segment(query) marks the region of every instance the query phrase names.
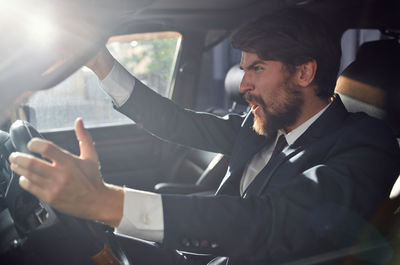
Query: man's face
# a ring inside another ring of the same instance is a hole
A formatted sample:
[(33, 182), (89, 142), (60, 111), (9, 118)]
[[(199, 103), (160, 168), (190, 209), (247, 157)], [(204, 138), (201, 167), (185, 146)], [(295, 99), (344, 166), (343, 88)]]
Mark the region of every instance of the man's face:
[(262, 60), (255, 53), (242, 52), (241, 67), (245, 71), (240, 87), (240, 92), (244, 94), (245, 98), (250, 105), (254, 118), (253, 128), (258, 134), (265, 135), (273, 134), (280, 129), (286, 129), (296, 122), (300, 114), (304, 102), (301, 90), (294, 80), (294, 73), (289, 73), (286, 69), (283, 63), (278, 61)]

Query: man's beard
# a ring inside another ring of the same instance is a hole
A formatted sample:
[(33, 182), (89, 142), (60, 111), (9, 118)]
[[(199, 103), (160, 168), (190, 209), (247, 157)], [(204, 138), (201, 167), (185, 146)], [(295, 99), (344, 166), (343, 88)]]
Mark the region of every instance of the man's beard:
[(254, 114), (254, 119), (253, 128), (255, 132), (261, 135), (267, 136), (276, 134), (278, 130), (287, 128), (293, 125), (297, 120), (301, 112), (301, 109), (304, 103), (303, 99), (299, 93), (292, 88), (294, 87), (289, 84), (291, 82), (286, 82), (285, 86), (281, 89), (285, 89), (286, 93), (286, 100), (281, 105), (279, 109), (274, 113), (269, 112), (263, 99), (259, 96), (251, 94), (246, 93), (244, 96), (247, 102), (254, 102), (258, 104), (261, 108), (264, 116), (259, 116)]

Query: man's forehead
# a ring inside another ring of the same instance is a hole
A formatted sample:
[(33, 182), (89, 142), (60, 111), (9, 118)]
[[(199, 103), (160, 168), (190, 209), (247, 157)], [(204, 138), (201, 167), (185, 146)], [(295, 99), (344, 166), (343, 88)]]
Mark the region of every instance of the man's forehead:
[(242, 51), (242, 54), (241, 61), (246, 60), (260, 60), (260, 57), (255, 53), (248, 52)]
[(257, 63), (264, 63), (265, 61), (266, 60), (262, 60), (256, 53), (242, 52), (242, 55), (240, 65), (241, 68), (244, 69), (248, 68), (248, 67), (253, 65)]

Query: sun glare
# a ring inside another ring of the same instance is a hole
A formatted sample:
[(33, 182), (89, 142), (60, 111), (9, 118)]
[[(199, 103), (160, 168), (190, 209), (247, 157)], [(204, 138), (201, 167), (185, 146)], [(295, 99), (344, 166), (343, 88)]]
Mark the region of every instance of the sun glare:
[(51, 21), (46, 15), (40, 14), (35, 14), (35, 15), (31, 17), (28, 19), (27, 28), (30, 39), (39, 45), (43, 46), (47, 46), (51, 41), (54, 36), (54, 26), (53, 26)]
[(56, 30), (51, 16), (50, 9), (37, 6), (35, 6), (34, 1), (31, 2), (23, 0), (16, 0), (12, 1), (9, 1), (0, 5), (0, 23), (8, 25), (14, 25), (14, 30), (21, 31), (22, 34), (27, 37), (26, 40), (36, 45), (47, 47), (52, 42)]

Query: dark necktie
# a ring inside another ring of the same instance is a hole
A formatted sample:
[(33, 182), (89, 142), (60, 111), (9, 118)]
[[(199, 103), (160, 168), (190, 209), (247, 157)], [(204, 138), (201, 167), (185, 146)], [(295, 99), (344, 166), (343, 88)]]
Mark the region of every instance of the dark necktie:
[(281, 153), (283, 150), (288, 144), (286, 140), (285, 135), (281, 134), (279, 137), (269, 160), (266, 165), (259, 173), (253, 181), (246, 190), (244, 194), (244, 198), (251, 187), (257, 187), (258, 193), (260, 195), (267, 185), (273, 173), (277, 167), (280, 163), (279, 161), (285, 157), (285, 155)]
[(268, 163), (268, 164), (274, 160), (276, 159), (276, 158), (288, 144), (286, 140), (285, 135), (281, 134), (283, 135), (280, 135), (273, 151), (270, 159)]

